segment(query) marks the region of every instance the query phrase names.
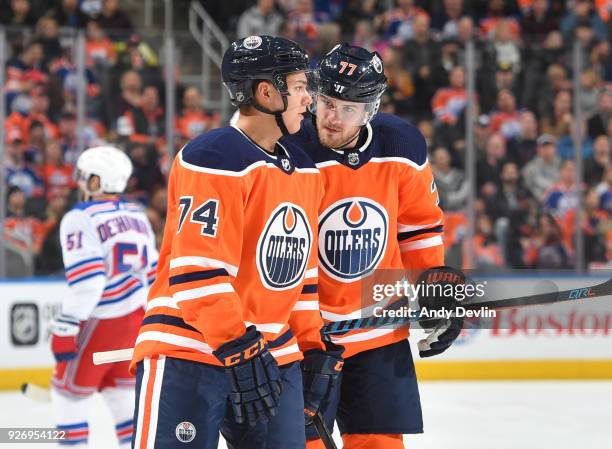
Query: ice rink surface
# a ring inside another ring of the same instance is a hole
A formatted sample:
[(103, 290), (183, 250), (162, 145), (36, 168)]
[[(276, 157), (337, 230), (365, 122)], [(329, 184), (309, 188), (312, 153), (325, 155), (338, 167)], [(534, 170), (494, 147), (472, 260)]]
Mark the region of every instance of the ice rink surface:
[[(612, 449), (612, 382), (425, 382), (420, 385), (426, 433), (406, 438), (406, 448), (413, 449)], [(0, 393), (0, 427), (51, 427), (53, 423), (50, 404), (34, 403), (17, 392)], [(90, 420), (90, 449), (115, 449), (116, 445), (109, 415), (100, 397), (95, 399)], [(0, 444), (0, 449), (53, 448), (53, 444)], [(227, 448), (222, 441), (219, 448)]]

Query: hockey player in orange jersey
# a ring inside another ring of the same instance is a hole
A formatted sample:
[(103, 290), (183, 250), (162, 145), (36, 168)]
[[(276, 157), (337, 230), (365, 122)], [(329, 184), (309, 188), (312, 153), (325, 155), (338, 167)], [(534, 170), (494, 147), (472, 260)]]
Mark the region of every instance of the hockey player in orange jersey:
[(240, 118), (235, 126), (216, 129), (196, 137), (179, 152), (173, 164), (168, 183), (168, 210), (156, 281), (152, 286), (131, 366), (137, 376), (135, 449), (177, 449), (189, 446), (201, 449), (217, 449), (220, 431), (231, 449), (297, 449), (305, 447), (305, 411), (314, 412), (338, 373), (332, 369), (341, 361), (341, 351), (327, 351), (320, 334), (322, 323), (318, 304), (316, 230), (318, 209), (323, 193), (321, 175), (307, 155), (294, 145), (276, 142), (284, 133), (296, 132), (311, 100), (309, 91), (308, 56), (297, 44), (286, 39), (267, 36), (251, 36), (233, 42), (224, 55), (221, 73), (233, 103), (240, 107)]
[[(394, 269), (410, 270), (412, 282), (425, 269), (439, 267), (444, 270), (444, 250), (442, 238), (443, 213), (438, 206), (438, 195), (427, 157), (425, 140), (418, 130), (398, 117), (377, 112), (381, 96), (386, 87), (383, 65), (379, 55), (358, 47), (342, 44), (335, 47), (322, 59), (318, 67), (318, 93), (311, 106), (313, 120), (304, 120), (298, 133), (285, 139), (302, 147), (308, 152), (323, 175), (325, 191), (319, 214), (319, 290), (321, 314), (326, 321), (338, 321), (372, 315), (362, 303), (361, 287), (363, 278), (375, 270)], [(345, 362), (340, 381), (321, 406), (329, 427), (336, 418), (346, 449), (403, 449), (402, 434), (423, 432), (420, 402), (414, 366), (408, 341), (408, 327), (354, 331), (333, 337), (331, 341), (344, 347)], [(445, 350), (459, 334), (461, 321), (453, 319), (427, 323), (436, 330), (419, 343), (420, 355), (424, 357), (437, 354)], [(312, 430), (307, 428), (308, 448), (323, 447)], [(436, 303), (438, 298), (423, 298), (424, 302)]]

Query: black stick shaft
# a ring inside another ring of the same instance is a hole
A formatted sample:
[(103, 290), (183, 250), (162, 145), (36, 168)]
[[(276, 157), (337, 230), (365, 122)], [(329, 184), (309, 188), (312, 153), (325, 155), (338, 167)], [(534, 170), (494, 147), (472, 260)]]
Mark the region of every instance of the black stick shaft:
[(326, 425), (324, 419), (319, 411), (313, 418), (313, 423), (326, 449), (338, 449), (335, 443), (329, 430)]

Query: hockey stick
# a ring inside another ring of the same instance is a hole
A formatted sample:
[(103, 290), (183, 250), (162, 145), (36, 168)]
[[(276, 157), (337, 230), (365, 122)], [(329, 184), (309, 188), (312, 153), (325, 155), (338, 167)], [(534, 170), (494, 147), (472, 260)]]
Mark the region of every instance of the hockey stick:
[(326, 449), (338, 449), (337, 446), (333, 440), (331, 433), (327, 427), (323, 418), (319, 410), (312, 418), (313, 419), (313, 423)]
[(133, 348), (129, 348), (127, 349), (115, 350), (109, 351), (97, 352), (93, 353), (93, 361), (94, 365), (100, 365), (102, 364), (113, 363), (131, 360), (133, 355)]
[(51, 401), (50, 389), (42, 387), (35, 384), (27, 383), (21, 384), (21, 391), (23, 395), (34, 401), (39, 402), (45, 402), (47, 403)]
[[(506, 308), (549, 304), (567, 301), (590, 299), (603, 296), (612, 295), (612, 278), (600, 284), (594, 286), (526, 296), (509, 298), (500, 300), (493, 300), (467, 304), (459, 304), (467, 310), (473, 310), (483, 308), (497, 309)], [(353, 330), (376, 328), (389, 325), (402, 324), (419, 321), (420, 319), (417, 312), (416, 316), (401, 317), (379, 316), (373, 316), (356, 319), (338, 321), (329, 323), (324, 326), (322, 330), (323, 334), (335, 334), (342, 333)]]

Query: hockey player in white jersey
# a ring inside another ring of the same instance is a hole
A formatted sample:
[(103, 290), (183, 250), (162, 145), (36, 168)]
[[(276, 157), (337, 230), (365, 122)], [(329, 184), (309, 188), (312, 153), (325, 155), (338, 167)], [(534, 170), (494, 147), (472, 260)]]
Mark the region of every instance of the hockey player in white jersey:
[(52, 400), (58, 429), (64, 431), (67, 438), (63, 443), (78, 447), (87, 447), (89, 430), (87, 417), (92, 393), (100, 391), (114, 418), (117, 438), (121, 448), (129, 448), (133, 430), (134, 378), (128, 373), (128, 362), (94, 366), (92, 362), (93, 352), (133, 347), (144, 312), (148, 288), (154, 278), (158, 255), (155, 245), (155, 237), (147, 217), (139, 205), (120, 199), (132, 172), (132, 165), (128, 157), (120, 150), (109, 146), (91, 148), (83, 152), (77, 162), (80, 195), (82, 200), (65, 215), (60, 226), (62, 252), (69, 292), (62, 302), (60, 315), (53, 321), (51, 345), (56, 362), (52, 380)]

